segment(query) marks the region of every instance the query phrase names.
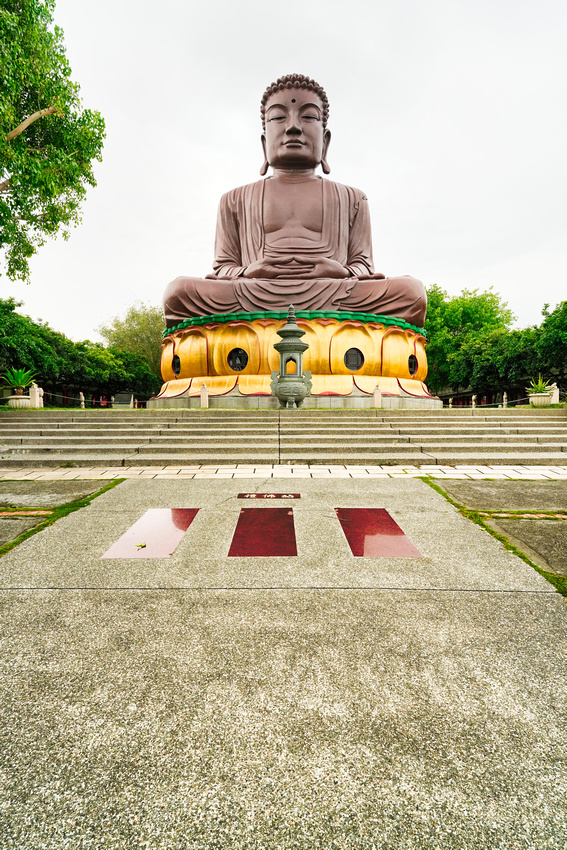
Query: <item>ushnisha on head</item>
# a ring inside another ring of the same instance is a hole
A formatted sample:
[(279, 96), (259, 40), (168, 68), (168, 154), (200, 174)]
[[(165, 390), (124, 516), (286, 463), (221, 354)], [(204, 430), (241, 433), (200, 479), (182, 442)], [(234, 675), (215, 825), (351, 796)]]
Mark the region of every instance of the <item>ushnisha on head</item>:
[(269, 98), (274, 94), (286, 89), (299, 88), (316, 93), (318, 95), (323, 107), (323, 128), (326, 128), (329, 114), (329, 102), (325, 91), (321, 85), (314, 80), (306, 76), (299, 74), (290, 74), (279, 78), (267, 87), (263, 95), (261, 103), (261, 118), (264, 132), (266, 128), (266, 104)]
[(280, 78), (266, 89), (261, 102), (261, 110), (263, 133), (261, 138), (265, 159), (260, 172), (262, 176), (266, 174), (269, 166), (284, 169), (315, 169), (320, 163), (325, 174), (331, 173), (326, 160), (326, 155), (331, 135), (326, 126), (329, 113), (329, 102), (324, 89), (315, 81), (308, 77), (298, 74), (291, 74)]

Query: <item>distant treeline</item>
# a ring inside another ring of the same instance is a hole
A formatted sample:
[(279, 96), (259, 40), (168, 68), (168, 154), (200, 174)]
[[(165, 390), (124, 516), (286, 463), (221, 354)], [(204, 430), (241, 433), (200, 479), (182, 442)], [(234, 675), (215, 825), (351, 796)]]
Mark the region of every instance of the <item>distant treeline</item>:
[(111, 396), (122, 391), (132, 392), (138, 399), (147, 399), (159, 390), (161, 382), (152, 371), (147, 361), (139, 355), (118, 348), (87, 340), (75, 343), (62, 334), (51, 329), (45, 322), (36, 322), (16, 311), (22, 304), (10, 298), (0, 300), (0, 375), (8, 368), (23, 368), (31, 370), (37, 375), (37, 383), (55, 399), (63, 396), (69, 399), (69, 404), (77, 403), (81, 391), (89, 398), (93, 396)]
[(567, 382), (567, 300), (552, 310), (545, 304), (541, 324), (518, 330), (510, 328), (514, 317), (506, 303), (494, 292), (463, 291), (461, 295), (451, 297), (436, 284), (428, 290), (428, 311), (425, 327), (428, 339), (427, 353), (429, 368), (427, 384), (430, 391), (439, 394), (449, 390), (453, 395), (469, 390), (480, 395), (493, 395), (507, 392), (510, 397), (525, 396), (525, 388), (531, 379), (541, 374), (548, 382), (555, 382), (564, 389)]

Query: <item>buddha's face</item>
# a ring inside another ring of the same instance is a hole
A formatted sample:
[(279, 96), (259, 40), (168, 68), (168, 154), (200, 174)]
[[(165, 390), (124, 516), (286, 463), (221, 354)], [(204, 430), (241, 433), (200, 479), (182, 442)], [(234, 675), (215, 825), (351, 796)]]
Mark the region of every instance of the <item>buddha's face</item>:
[(330, 131), (323, 129), (323, 105), (318, 95), (308, 90), (293, 88), (279, 91), (270, 96), (266, 104), (266, 129), (262, 141), (267, 162), (274, 168), (313, 168), (319, 165), (324, 157), (330, 140)]

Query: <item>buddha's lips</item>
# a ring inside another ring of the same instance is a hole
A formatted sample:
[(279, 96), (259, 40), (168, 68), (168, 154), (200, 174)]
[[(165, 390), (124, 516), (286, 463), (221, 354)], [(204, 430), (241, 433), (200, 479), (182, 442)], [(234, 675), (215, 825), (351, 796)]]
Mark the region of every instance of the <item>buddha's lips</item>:
[(303, 146), (307, 143), (297, 140), (292, 140), (294, 141), (283, 142), (284, 146), (300, 145)]

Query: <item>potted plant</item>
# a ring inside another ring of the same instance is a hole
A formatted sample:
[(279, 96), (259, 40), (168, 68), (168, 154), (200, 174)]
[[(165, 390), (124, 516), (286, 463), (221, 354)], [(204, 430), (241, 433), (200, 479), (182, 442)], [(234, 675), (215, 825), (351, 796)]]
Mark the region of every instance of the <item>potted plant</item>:
[(548, 382), (542, 378), (540, 373), (537, 380), (532, 379), (529, 387), (525, 388), (530, 399), (530, 404), (535, 407), (543, 407), (549, 405), (551, 400), (551, 388)]
[(19, 369), (7, 369), (2, 378), (3, 385), (12, 389), (14, 393), (8, 399), (8, 405), (11, 407), (29, 407), (31, 402), (29, 396), (24, 396), (24, 389), (30, 386), (35, 381), (35, 375), (31, 370)]

